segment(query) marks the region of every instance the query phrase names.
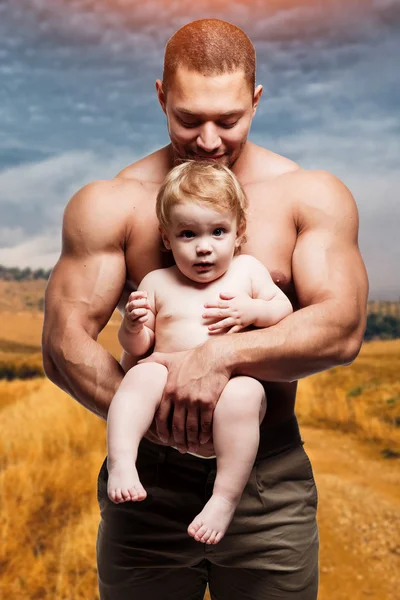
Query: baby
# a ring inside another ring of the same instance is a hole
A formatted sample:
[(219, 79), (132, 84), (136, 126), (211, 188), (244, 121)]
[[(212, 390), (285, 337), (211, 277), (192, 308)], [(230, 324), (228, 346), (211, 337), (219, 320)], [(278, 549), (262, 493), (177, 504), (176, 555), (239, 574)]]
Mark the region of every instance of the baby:
[[(155, 270), (146, 275), (136, 291), (130, 295), (119, 333), (119, 340), (125, 351), (121, 364), (127, 369), (129, 354), (131, 365), (110, 405), (107, 422), (108, 466), (108, 496), (115, 503), (144, 500), (146, 495), (135, 466), (139, 443), (150, 427), (161, 400), (168, 373), (166, 367), (155, 362), (135, 363), (155, 345), (154, 351), (167, 353), (186, 350), (203, 343), (211, 336), (246, 330), (252, 326), (262, 328), (274, 325), (293, 311), (290, 301), (274, 283), (264, 265), (252, 256), (237, 254), (245, 237), (247, 199), (238, 181), (230, 169), (216, 163), (188, 161), (174, 168), (167, 176), (158, 193), (156, 208), (163, 243), (173, 254), (176, 265), (169, 268)], [(217, 463), (217, 472), (212, 496), (188, 527), (188, 533), (198, 542), (217, 544), (226, 532), (251, 472), (259, 444), (259, 428), (266, 411), (265, 389), (257, 379), (245, 376), (235, 376), (229, 380), (216, 405), (213, 417), (212, 434)], [(221, 301), (220, 293), (225, 290), (231, 292)], [(204, 458), (199, 447), (199, 454), (191, 453)]]

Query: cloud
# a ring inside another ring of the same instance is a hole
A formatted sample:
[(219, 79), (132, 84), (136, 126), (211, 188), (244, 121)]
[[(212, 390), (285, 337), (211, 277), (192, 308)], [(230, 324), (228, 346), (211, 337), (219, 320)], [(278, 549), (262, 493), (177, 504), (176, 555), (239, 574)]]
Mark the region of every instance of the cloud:
[(0, 231), (0, 264), (28, 266), (52, 266), (60, 250), (60, 237), (63, 211), (70, 197), (86, 184), (97, 179), (108, 179), (114, 176), (124, 167), (136, 158), (126, 152), (121, 152), (117, 155), (103, 156), (87, 151), (83, 152), (67, 153), (30, 164), (24, 164), (0, 172), (0, 188), (2, 192), (0, 199), (1, 226)]
[(37, 236), (26, 240), (8, 248), (0, 248), (0, 264), (10, 267), (19, 266), (19, 267), (44, 268), (52, 268), (59, 257), (61, 245), (60, 236), (60, 231), (55, 231), (49, 234)]

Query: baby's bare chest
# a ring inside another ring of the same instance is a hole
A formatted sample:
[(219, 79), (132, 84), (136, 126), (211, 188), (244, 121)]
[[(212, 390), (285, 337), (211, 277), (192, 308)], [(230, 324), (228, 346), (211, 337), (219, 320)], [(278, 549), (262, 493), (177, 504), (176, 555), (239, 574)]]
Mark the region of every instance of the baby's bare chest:
[[(161, 290), (157, 291), (157, 319), (192, 319), (195, 321), (201, 320), (201, 316), (204, 311), (204, 303), (219, 302), (221, 292), (228, 292), (234, 294), (245, 293), (251, 296), (252, 291), (250, 278), (245, 268), (232, 266), (229, 273), (225, 274), (216, 280), (209, 283), (208, 285), (199, 287), (194, 283), (189, 280), (185, 283), (176, 280), (173, 274), (168, 282)], [(172, 272), (177, 268), (175, 267)]]
[(228, 275), (223, 276), (203, 288), (193, 287), (189, 281), (187, 285), (174, 281), (172, 276), (168, 284), (163, 286), (162, 290), (157, 290), (156, 297), (156, 341), (163, 346), (164, 351), (172, 350), (172, 343), (175, 350), (192, 347), (205, 341), (209, 336), (208, 326), (212, 321), (203, 317), (205, 309), (204, 304), (218, 302), (222, 291), (234, 294), (245, 293), (251, 296), (251, 283), (248, 274), (241, 269), (237, 269)]

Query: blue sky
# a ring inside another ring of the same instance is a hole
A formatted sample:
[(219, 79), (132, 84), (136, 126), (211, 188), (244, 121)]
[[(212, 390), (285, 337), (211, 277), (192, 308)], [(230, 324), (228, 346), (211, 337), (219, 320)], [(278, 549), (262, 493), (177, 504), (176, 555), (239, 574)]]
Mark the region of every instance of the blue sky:
[(232, 0), (198, 0), (194, 3), (159, 0), (5, 0), (0, 3), (0, 264), (51, 268), (59, 256), (62, 214), (69, 197), (86, 182), (112, 177), (123, 167), (168, 142), (164, 116), (156, 100), (154, 81), (161, 76), (165, 42), (179, 27), (192, 20), (207, 17), (220, 17), (244, 28), (257, 49), (257, 82), (264, 85), (264, 93), (249, 139), (293, 159), (306, 168), (327, 169), (342, 179), (354, 194), (360, 211), (360, 247), (369, 272), (372, 298), (397, 299), (400, 295), (399, 267), (400, 261), (400, 205), (398, 201), (400, 142), (400, 78), (397, 64), (400, 53), (400, 2), (392, 0), (296, 0)]

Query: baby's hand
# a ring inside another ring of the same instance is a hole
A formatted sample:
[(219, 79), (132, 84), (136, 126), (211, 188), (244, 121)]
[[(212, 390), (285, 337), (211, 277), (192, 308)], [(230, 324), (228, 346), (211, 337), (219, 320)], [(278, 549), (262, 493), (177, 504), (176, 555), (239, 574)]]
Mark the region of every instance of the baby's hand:
[(143, 291), (136, 291), (131, 293), (126, 304), (124, 320), (128, 330), (133, 333), (138, 333), (144, 327), (144, 323), (148, 320), (148, 310), (150, 310), (150, 306), (147, 299), (147, 292)]
[(208, 326), (210, 333), (221, 333), (229, 327), (228, 333), (234, 333), (239, 331), (254, 323), (257, 317), (255, 300), (245, 293), (234, 294), (221, 292), (219, 301), (205, 303), (204, 306), (207, 309), (202, 316), (207, 319), (212, 318), (214, 319), (220, 317), (220, 320)]

